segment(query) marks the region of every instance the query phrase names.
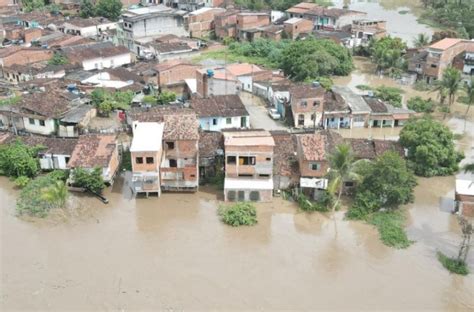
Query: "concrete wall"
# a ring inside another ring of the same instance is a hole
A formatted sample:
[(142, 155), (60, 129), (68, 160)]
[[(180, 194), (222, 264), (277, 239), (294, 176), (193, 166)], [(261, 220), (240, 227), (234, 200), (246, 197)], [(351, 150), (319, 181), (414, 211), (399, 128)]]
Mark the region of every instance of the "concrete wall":
[(117, 55), (117, 56), (98, 58), (86, 60), (85, 59), (82, 63), (84, 71), (85, 70), (90, 70), (108, 68), (112, 68), (119, 67), (123, 65), (130, 64), (131, 62), (131, 57), (130, 53), (126, 53), (126, 54)]
[(236, 199), (232, 201), (240, 201), (239, 198), (239, 192), (242, 192), (243, 194), (244, 199), (242, 201), (250, 201), (250, 193), (253, 192), (258, 192), (260, 198), (259, 202), (271, 202), (272, 200), (273, 194), (272, 190), (253, 190), (245, 189), (245, 187), (243, 184), (242, 188), (236, 189), (225, 189), (224, 192), (225, 201), (231, 201), (230, 198), (229, 193), (230, 192), (234, 192), (235, 194)]
[[(166, 34), (173, 34), (179, 36), (189, 36), (189, 32), (185, 30), (183, 17), (179, 16), (172, 16), (160, 15), (137, 21), (131, 23), (133, 27), (128, 27), (124, 25), (124, 29), (131, 30), (133, 35), (133, 39), (148, 37)], [(125, 18), (123, 22), (129, 24), (129, 23)]]
[[(155, 152), (131, 152), (132, 170), (134, 172), (147, 172), (151, 171), (155, 172), (159, 172), (159, 168), (162, 160), (162, 150)], [(152, 164), (147, 164), (146, 162), (146, 158), (151, 156), (154, 160)], [(136, 160), (137, 157), (142, 157), (143, 161), (143, 163), (141, 164), (137, 163)]]
[(45, 125), (44, 126), (40, 125), (40, 121), (41, 120), (32, 118), (33, 123), (34, 124), (30, 123), (30, 118), (26, 117), (23, 117), (23, 121), (25, 128), (27, 132), (45, 135), (55, 134), (56, 130), (55, 123), (54, 119), (48, 119), (44, 120)]
[(52, 170), (57, 169), (66, 170), (67, 168), (67, 162), (69, 159), (71, 155), (49, 154), (44, 154), (40, 159), (40, 166), (42, 170)]
[[(249, 120), (249, 116), (237, 116), (237, 117), (205, 117), (199, 118), (200, 125), (203, 130), (214, 131), (221, 131), (222, 129), (235, 128), (242, 128), (241, 123), (241, 118), (245, 118), (245, 124), (244, 128), (249, 128), (250, 126)], [(226, 122), (228, 118), (230, 119), (230, 123)], [(214, 120), (216, 124), (214, 126)]]

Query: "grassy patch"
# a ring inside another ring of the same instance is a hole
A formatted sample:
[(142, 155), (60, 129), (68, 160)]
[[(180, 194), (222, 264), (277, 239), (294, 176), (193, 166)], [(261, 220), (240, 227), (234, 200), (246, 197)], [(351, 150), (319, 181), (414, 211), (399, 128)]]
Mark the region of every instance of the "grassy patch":
[(405, 219), (404, 215), (399, 211), (390, 211), (388, 212), (377, 212), (370, 215), (367, 218), (368, 223), (375, 225), (377, 227), (380, 237), (382, 241), (385, 245), (399, 249), (403, 249), (409, 247), (414, 241), (409, 240), (404, 229)]
[(227, 224), (235, 227), (244, 225), (248, 226), (255, 225), (257, 222), (256, 210), (255, 206), (250, 203), (242, 202), (229, 206), (220, 206), (218, 209), (218, 214), (223, 222)]
[(122, 160), (120, 166), (120, 170), (123, 171), (132, 171), (131, 152), (129, 151), (124, 151), (122, 155)]
[(9, 105), (14, 105), (18, 103), (21, 99), (21, 97), (19, 96), (14, 96), (12, 97), (0, 100), (0, 106)]
[(198, 63), (204, 60), (210, 59), (221, 60), (226, 60), (227, 63), (235, 63), (239, 62), (244, 63), (251, 63), (268, 67), (272, 67), (272, 64), (268, 62), (265, 58), (261, 57), (246, 56), (237, 54), (226, 48), (221, 50), (204, 52), (200, 55), (192, 59), (192, 62)]
[(365, 91), (372, 90), (373, 88), (371, 86), (363, 84), (359, 85), (357, 85), (356, 88), (360, 90)]
[(399, 14), (404, 15), (410, 12), (407, 10), (402, 10), (398, 12)]
[(458, 274), (461, 275), (465, 275), (469, 274), (469, 271), (467, 266), (465, 262), (464, 261), (449, 257), (438, 251), (437, 256), (437, 257), (439, 261), (446, 269), (452, 273)]

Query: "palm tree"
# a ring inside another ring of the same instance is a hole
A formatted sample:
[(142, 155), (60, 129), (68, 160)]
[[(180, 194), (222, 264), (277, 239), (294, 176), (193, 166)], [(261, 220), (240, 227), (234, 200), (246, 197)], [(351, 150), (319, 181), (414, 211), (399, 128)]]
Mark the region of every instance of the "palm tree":
[(414, 38), (413, 43), (416, 48), (421, 48), (426, 46), (430, 43), (431, 39), (428, 35), (424, 33), (420, 33)]
[(443, 74), (442, 82), (445, 86), (447, 90), (449, 99), (448, 102), (450, 108), (453, 103), (454, 103), (456, 94), (460, 88), (461, 86), (461, 72), (454, 68), (450, 67), (448, 68), (447, 68)]
[(330, 172), (331, 182), (328, 188), (328, 192), (334, 195), (337, 193), (337, 197), (334, 203), (332, 209), (333, 214), (336, 208), (339, 203), (343, 191), (344, 181), (351, 180), (359, 180), (360, 178), (358, 174), (356, 174), (355, 170), (356, 164), (360, 161), (355, 161), (353, 153), (350, 146), (347, 144), (339, 144), (329, 157), (330, 167)]
[(466, 110), (464, 120), (465, 118), (464, 126), (464, 130), (465, 132), (467, 119), (471, 105), (473, 105), (474, 103), (474, 77), (472, 77), (470, 82), (466, 85), (465, 90), (467, 97), (467, 108)]
[(44, 190), (42, 196), (41, 196), (43, 200), (47, 201), (52, 207), (58, 207), (56, 208), (64, 207), (68, 194), (68, 190), (64, 182), (60, 180), (59, 181), (55, 181), (55, 183), (49, 187), (45, 189)]

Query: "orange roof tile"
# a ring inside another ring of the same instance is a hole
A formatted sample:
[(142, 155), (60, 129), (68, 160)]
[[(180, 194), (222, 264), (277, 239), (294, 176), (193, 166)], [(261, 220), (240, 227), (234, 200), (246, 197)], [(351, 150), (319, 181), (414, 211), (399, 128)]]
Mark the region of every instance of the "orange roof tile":
[(434, 49), (441, 50), (445, 50), (457, 44), (462, 41), (462, 39), (456, 38), (445, 38), (429, 46), (429, 48)]

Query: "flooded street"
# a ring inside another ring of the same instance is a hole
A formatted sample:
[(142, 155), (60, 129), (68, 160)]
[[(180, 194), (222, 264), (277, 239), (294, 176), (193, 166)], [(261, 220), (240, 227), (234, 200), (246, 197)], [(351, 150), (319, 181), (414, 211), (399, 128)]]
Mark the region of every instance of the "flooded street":
[(394, 37), (399, 37), (405, 41), (409, 47), (413, 47), (413, 38), (422, 33), (426, 34), (430, 36), (433, 34), (433, 29), (427, 25), (421, 24), (417, 21), (416, 13), (422, 10), (418, 0), (409, 1), (405, 0), (335, 0), (333, 2), (335, 6), (341, 8), (347, 3), (349, 9), (359, 11), (366, 12), (367, 14), (366, 18), (370, 19), (383, 20), (387, 21), (387, 30), (388, 34)]
[[(440, 250), (450, 255), (455, 255), (460, 241), (459, 228), (455, 216), (439, 209), (439, 198), (453, 195), (454, 177), (418, 179), (415, 203), (408, 205), (408, 236), (416, 242), (406, 250), (391, 249), (381, 244), (376, 229), (363, 223), (343, 220), (343, 211), (338, 212), (336, 225), (329, 215), (317, 213), (311, 214), (299, 212), (294, 204), (275, 197), (272, 204), (258, 204), (258, 225), (253, 227), (233, 228), (220, 223), (216, 214), (218, 194), (205, 188), (196, 194), (164, 194), (161, 198), (131, 199), (129, 187), (120, 179), (106, 194), (111, 204), (105, 205), (94, 198), (72, 196), (70, 211), (56, 211), (46, 219), (20, 219), (15, 216), (15, 200), (17, 192), (6, 178), (0, 178), (1, 216), (1, 310), (89, 310), (207, 310), (211, 309), (266, 310), (284, 309), (301, 310), (422, 310), (465, 311), (474, 309), (474, 274), (462, 277), (449, 274), (436, 259), (436, 251)], [(464, 140), (466, 152), (472, 151), (473, 125), (471, 121), (469, 138)], [(474, 269), (474, 253), (470, 252), (469, 265)]]

